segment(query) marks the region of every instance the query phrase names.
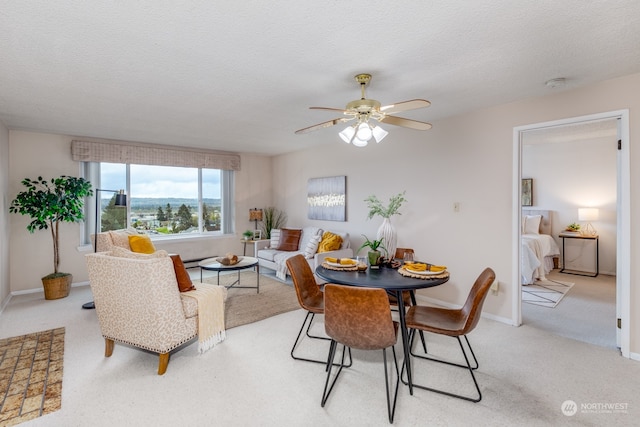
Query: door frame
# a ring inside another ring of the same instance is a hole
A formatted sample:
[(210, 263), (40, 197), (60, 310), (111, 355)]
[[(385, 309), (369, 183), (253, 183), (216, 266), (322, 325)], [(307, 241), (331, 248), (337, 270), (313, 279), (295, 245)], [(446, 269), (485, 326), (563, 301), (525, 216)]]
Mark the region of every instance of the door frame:
[(629, 110), (625, 109), (521, 126), (513, 127), (513, 177), (512, 236), (513, 272), (512, 283), (515, 283), (512, 301), (512, 323), (517, 326), (522, 325), (521, 276), (521, 246), (520, 242), (521, 228), (522, 141), (524, 132), (533, 130), (599, 120), (610, 119), (619, 119), (619, 137), (622, 142), (619, 152), (617, 169), (619, 197), (617, 201), (618, 219), (617, 223), (616, 302), (619, 311), (618, 316), (621, 320), (621, 326), (619, 331), (621, 355), (629, 359), (630, 330), (629, 325), (631, 313), (630, 282), (630, 199)]

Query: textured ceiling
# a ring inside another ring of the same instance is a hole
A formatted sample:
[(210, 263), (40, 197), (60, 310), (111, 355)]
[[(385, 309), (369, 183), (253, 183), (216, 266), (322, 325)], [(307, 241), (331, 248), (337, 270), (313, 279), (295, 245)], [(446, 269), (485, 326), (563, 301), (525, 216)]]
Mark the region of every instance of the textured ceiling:
[[(0, 0), (0, 119), (8, 128), (123, 140), (182, 145), (269, 154), (288, 152), (316, 145), (341, 143), (334, 128), (296, 136), (294, 130), (337, 117), (335, 113), (309, 110), (310, 106), (342, 108), (361, 94), (352, 76), (363, 71), (374, 75), (366, 96), (387, 104), (417, 98), (429, 99), (433, 106), (398, 115), (429, 122), (477, 109), (573, 88), (640, 71), (640, 2), (636, 0), (438, 1), (411, 0), (400, 2), (373, 0), (366, 2), (280, 0), (271, 2), (253, 0), (237, 1), (34, 1)], [(393, 140), (393, 133), (417, 139), (424, 133), (388, 126), (390, 133), (385, 142)], [(548, 79), (566, 77), (566, 87), (551, 89), (544, 84)]]

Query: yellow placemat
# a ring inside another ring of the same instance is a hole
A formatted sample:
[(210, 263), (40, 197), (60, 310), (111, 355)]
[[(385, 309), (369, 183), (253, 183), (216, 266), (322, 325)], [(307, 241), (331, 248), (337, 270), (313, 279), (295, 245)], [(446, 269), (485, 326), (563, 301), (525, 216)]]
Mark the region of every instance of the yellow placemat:
[(413, 273), (407, 270), (403, 267), (402, 267), (398, 269), (398, 271), (402, 276), (421, 279), (438, 279), (447, 278), (449, 277), (449, 273), (450, 272), (446, 271), (440, 274), (428, 275)]
[(323, 262), (322, 265), (325, 268), (330, 270), (343, 271), (356, 271), (358, 270), (358, 266), (356, 265), (343, 267), (339, 267), (330, 265), (326, 262)]

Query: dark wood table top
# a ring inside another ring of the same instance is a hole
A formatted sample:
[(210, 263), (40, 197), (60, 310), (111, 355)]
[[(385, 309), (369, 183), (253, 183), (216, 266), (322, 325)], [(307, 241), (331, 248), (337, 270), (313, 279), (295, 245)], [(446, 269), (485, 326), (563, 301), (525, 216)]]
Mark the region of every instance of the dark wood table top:
[(413, 290), (437, 286), (447, 282), (450, 277), (440, 278), (420, 278), (406, 277), (400, 274), (396, 269), (385, 267), (374, 269), (369, 268), (365, 271), (347, 271), (327, 269), (319, 265), (316, 269), (316, 275), (325, 280), (331, 283), (363, 287), (382, 288), (388, 290)]

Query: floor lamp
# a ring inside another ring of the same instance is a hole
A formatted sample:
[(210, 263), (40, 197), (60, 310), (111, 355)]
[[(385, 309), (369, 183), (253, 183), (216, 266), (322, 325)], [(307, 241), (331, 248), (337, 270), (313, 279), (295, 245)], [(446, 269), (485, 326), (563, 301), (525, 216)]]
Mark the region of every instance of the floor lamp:
[[(95, 189), (96, 200), (95, 207), (94, 248), (94, 253), (97, 252), (98, 230), (98, 225), (100, 214), (100, 210), (99, 204), (100, 198), (99, 196), (100, 192), (106, 192), (117, 193), (116, 196), (114, 206), (119, 207), (126, 207), (127, 205), (126, 194), (124, 194), (124, 190)], [(94, 301), (91, 301), (82, 305), (82, 309), (94, 309), (95, 307)]]

